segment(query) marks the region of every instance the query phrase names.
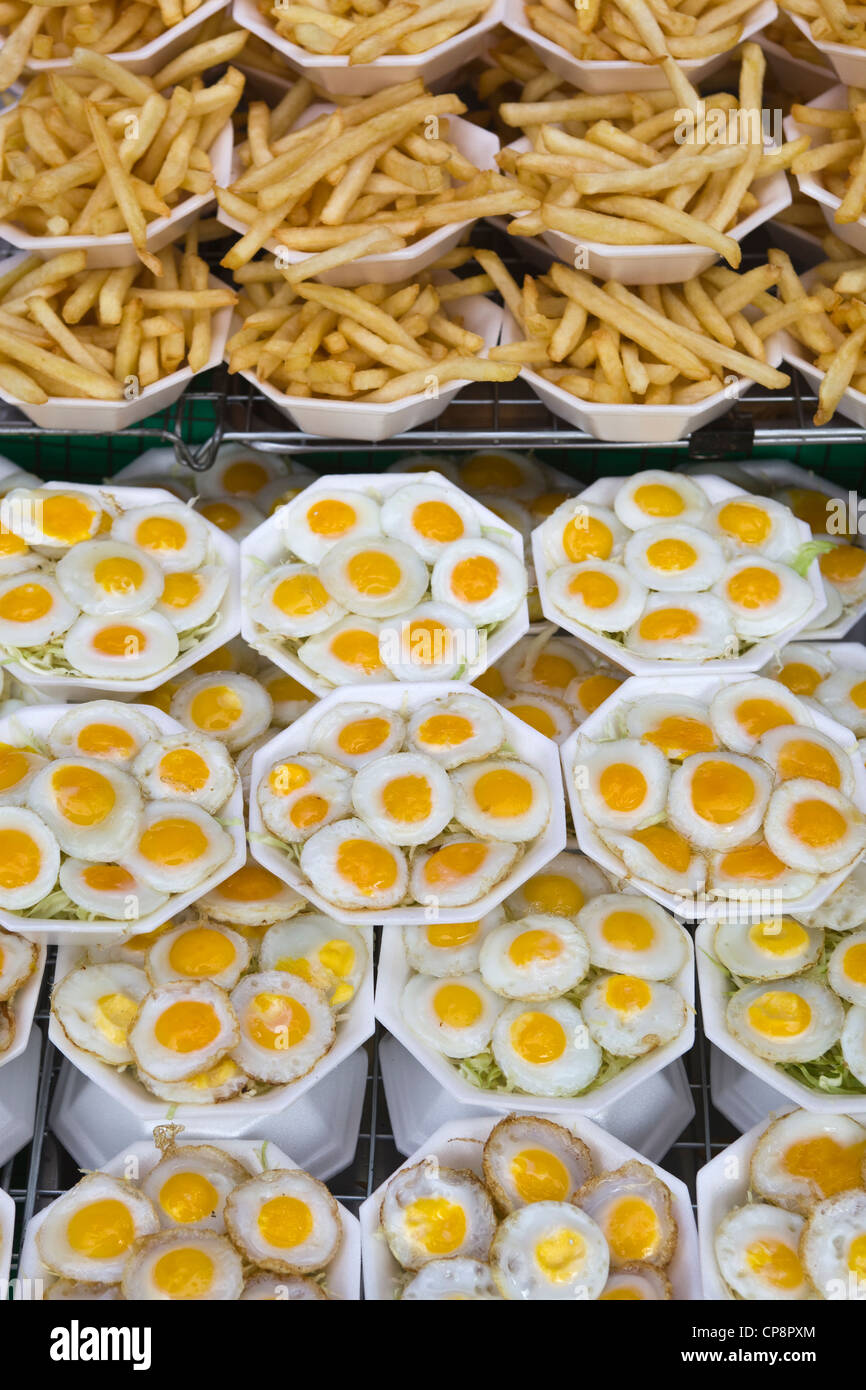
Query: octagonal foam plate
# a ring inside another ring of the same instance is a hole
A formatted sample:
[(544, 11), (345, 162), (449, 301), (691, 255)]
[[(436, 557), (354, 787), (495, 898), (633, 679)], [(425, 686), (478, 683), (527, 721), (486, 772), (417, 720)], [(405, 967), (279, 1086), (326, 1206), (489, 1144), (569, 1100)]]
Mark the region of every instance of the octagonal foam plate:
[(15, 994), (10, 1007), (16, 1024), (11, 1045), (6, 1051), (0, 1052), (0, 1069), (16, 1060), (27, 1049), (39, 996), (46, 963), (46, 947), (44, 941), (37, 941), (37, 956), (35, 968), (23, 985)]

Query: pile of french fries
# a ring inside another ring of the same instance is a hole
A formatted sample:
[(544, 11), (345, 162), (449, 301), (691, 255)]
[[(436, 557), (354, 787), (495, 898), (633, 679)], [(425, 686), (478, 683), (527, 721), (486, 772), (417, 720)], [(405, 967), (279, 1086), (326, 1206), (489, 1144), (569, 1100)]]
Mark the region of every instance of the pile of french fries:
[(230, 62), (243, 48), (247, 33), (237, 30), (189, 48), (152, 77), (134, 75), (113, 60), (91, 50), (76, 48), (71, 69), (39, 74), (27, 86), (18, 104), (0, 117), (0, 220), (8, 220), (34, 236), (105, 235), (127, 231), (143, 264), (159, 276), (162, 263), (147, 250), (147, 223), (168, 215), (189, 196), (211, 193), (215, 182), (208, 151), (238, 105), (244, 86), (244, 75), (230, 67), (221, 79), (206, 87), (200, 74), (217, 63)]
[[(815, 66), (827, 68), (828, 81), (832, 81), (832, 69), (825, 56), (810, 43), (792, 21), (786, 10), (785, 1), (781, 0), (782, 7), (777, 17), (763, 32), (767, 39), (785, 49), (792, 57)], [(800, 14), (799, 10), (794, 11), (792, 5), (786, 8)]]
[(524, 6), (527, 19), (534, 30), (582, 61), (629, 61), (650, 64), (666, 59), (675, 59), (679, 62), (701, 62), (732, 50), (742, 37), (744, 17), (755, 7), (756, 0), (661, 0), (590, 0), (576, 5), (573, 0), (541, 0)]
[[(397, 401), (458, 380), (511, 381), (519, 374), (519, 363), (493, 362), (482, 356), (484, 339), (462, 326), (460, 300), (496, 289), (496, 282), (484, 269), (489, 253), (466, 247), (450, 253), (413, 280), (392, 285), (366, 284), (353, 290), (326, 285), (292, 275), (268, 256), (237, 269), (234, 278), (241, 291), (237, 310), (244, 322), (227, 343), (228, 372), (249, 371), (290, 397), (319, 397), (379, 404)], [(475, 259), (483, 266), (479, 273), (460, 280), (445, 274)]]
[(800, 126), (827, 132), (827, 140), (797, 155), (792, 164), (794, 174), (815, 174), (820, 178), (827, 190), (840, 200), (840, 206), (834, 210), (834, 221), (840, 224), (854, 223), (866, 213), (866, 88), (847, 87), (847, 107), (825, 109), (799, 104), (792, 105), (791, 114)]
[(449, 138), (448, 119), (467, 110), (463, 102), (454, 94), (431, 95), (417, 79), (332, 109), (303, 124), (303, 117), (314, 100), (312, 86), (305, 80), (297, 82), (273, 111), (263, 102), (250, 102), (247, 124), (247, 140), (238, 153), (245, 168), (229, 189), (217, 189), (217, 199), (226, 213), (248, 229), (221, 263), (233, 271), (246, 264), (269, 242), (300, 252), (317, 252), (353, 243), (344, 261), (371, 253), (366, 240), (358, 252), (358, 239), (372, 233), (383, 249), (396, 250), (436, 229), (482, 217), (537, 208), (539, 200), (494, 170), (478, 170)]
[(16, 81), (30, 60), (44, 61), (69, 58), (77, 47), (84, 47), (102, 54), (130, 52), (142, 48), (195, 12), (204, 0), (95, 0), (84, 5), (77, 0), (43, 0), (39, 5), (26, 0), (3, 0), (0, 4), (0, 29), (6, 35), (0, 55), (0, 91)]
[(199, 256), (197, 230), (190, 231), (183, 251), (170, 246), (159, 253), (159, 275), (138, 264), (111, 269), (86, 269), (84, 251), (65, 251), (47, 260), (31, 255), (0, 277), (0, 389), (27, 404), (43, 404), (51, 397), (76, 397), (102, 401), (133, 399), (144, 389), (187, 365), (194, 374), (206, 367), (212, 351), (213, 314), (236, 303), (237, 297), (228, 286), (210, 287), (207, 263)]
[(312, 54), (346, 57), (350, 65), (370, 63), (387, 54), (414, 55), (426, 52), (478, 22), (490, 7), (492, 0), (434, 0), (431, 5), (419, 0), (296, 0), (259, 0), (261, 11), (272, 21), (279, 36)]
[(514, 236), (534, 236), (548, 228), (590, 242), (618, 245), (691, 244), (709, 247), (735, 268), (741, 263), (741, 246), (728, 232), (758, 207), (754, 183), (788, 166), (810, 145), (806, 137), (769, 150), (764, 149), (761, 121), (765, 59), (757, 43), (742, 45), (738, 98), (725, 91), (701, 98), (671, 59), (664, 63), (669, 89), (628, 94), (585, 94), (501, 103), (498, 116), (509, 126), (522, 129), (531, 139), (531, 149), (523, 154), (507, 147), (499, 156), (500, 167), (541, 203), (535, 213), (514, 220), (508, 229)]
[(816, 42), (845, 44), (862, 48), (866, 47), (866, 7), (859, 5), (850, 5), (844, 0), (779, 0), (780, 8), (803, 19), (808, 23), (812, 36)]
[[(821, 306), (817, 312), (799, 315), (788, 325), (788, 331), (802, 346), (804, 356), (824, 374), (819, 389), (819, 406), (813, 418), (818, 427), (832, 418), (844, 392), (850, 388), (866, 394), (866, 258), (854, 256), (851, 249), (838, 242), (827, 247), (833, 254), (809, 273), (814, 282), (807, 297)], [(790, 304), (807, 293), (796, 277), (789, 275), (779, 287), (780, 297)]]
[(725, 389), (736, 378), (745, 378), (775, 390), (789, 385), (790, 378), (766, 362), (765, 342), (771, 334), (814, 311), (816, 302), (804, 295), (802, 301), (789, 306), (770, 296), (769, 289), (783, 281), (785, 257), (779, 264), (768, 263), (740, 275), (719, 265), (683, 284), (629, 288), (614, 281), (603, 284), (558, 262), (541, 278), (526, 277), (520, 288), (503, 263), (486, 265), (523, 337), (490, 350), (491, 361), (521, 363), (575, 397), (596, 403), (620, 405), (694, 405)]

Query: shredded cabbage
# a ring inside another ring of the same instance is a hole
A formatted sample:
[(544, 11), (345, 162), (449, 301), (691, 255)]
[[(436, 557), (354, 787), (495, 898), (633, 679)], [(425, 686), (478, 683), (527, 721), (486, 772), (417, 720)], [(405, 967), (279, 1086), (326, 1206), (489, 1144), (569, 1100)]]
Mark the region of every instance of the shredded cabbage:
[(793, 559), (789, 562), (791, 566), (800, 576), (805, 577), (813, 560), (821, 554), (834, 548), (830, 541), (813, 540), (803, 544), (797, 551)]

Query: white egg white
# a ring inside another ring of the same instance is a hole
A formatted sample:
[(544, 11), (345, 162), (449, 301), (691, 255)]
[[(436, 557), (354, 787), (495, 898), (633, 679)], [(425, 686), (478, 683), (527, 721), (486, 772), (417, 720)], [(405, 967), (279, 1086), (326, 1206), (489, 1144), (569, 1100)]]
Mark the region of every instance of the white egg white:
[(403, 744), (406, 731), (406, 721), (398, 711), (367, 702), (358, 701), (337, 704), (320, 717), (309, 735), (309, 747), (315, 753), (351, 771), (357, 771), (376, 759), (398, 752)]

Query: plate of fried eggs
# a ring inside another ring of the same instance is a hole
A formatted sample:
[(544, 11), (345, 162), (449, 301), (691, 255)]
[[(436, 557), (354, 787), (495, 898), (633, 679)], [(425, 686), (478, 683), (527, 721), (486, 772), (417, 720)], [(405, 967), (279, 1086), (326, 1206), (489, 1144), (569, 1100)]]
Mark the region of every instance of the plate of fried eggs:
[(0, 646), (12, 675), (39, 693), (59, 701), (112, 693), (124, 697), (151, 690), (230, 640), (240, 629), (238, 544), (229, 536), (165, 489), (47, 483), (38, 487), (14, 487), (0, 501), (0, 527), (5, 541), (0, 559)]
[(866, 1128), (850, 1113), (816, 1113), (810, 1109), (795, 1109), (766, 1118), (699, 1170), (697, 1177), (698, 1222), (704, 1298), (755, 1301), (794, 1301), (863, 1299), (866, 1295), (863, 1278), (863, 1252), (866, 1247), (866, 1188), (862, 1164), (866, 1155)]
[(685, 919), (756, 918), (814, 911), (845, 881), (866, 849), (866, 775), (853, 733), (773, 680), (744, 674), (720, 679), (709, 675), (669, 681), (639, 677), (628, 679), (560, 748), (575, 829), (581, 849), (615, 877), (621, 877)]
[(587, 643), (611, 662), (642, 676), (658, 674), (697, 675), (711, 668), (725, 674), (760, 669), (778, 646), (811, 624), (827, 603), (816, 557), (804, 548), (811, 539), (809, 528), (783, 503), (751, 495), (722, 478), (648, 470), (626, 478), (602, 478), (558, 508), (533, 532), (534, 561), (545, 616)]
[(241, 549), (242, 633), (248, 643), (320, 696), (342, 686), (401, 681), (471, 680), (506, 651), (528, 629), (527, 578), (520, 533), (437, 472), (337, 475), (320, 478), (280, 509), (243, 541)]
[(648, 898), (613, 885), (599, 867), (580, 853), (565, 851), (541, 867), (499, 907), (475, 920), (458, 923), (427, 922), (384, 932), (377, 969), (376, 1016), (446, 1090), (465, 1104), (529, 1112), (541, 1102), (556, 1114), (597, 1114), (688, 1050), (694, 1039), (694, 954), (690, 936), (672, 915)]
[(329, 695), (253, 755), (249, 804), (250, 847), (257, 860), (326, 913), (347, 924), (364, 922), (394, 926), (435, 920), (447, 922), (490, 911), (524, 879), (565, 846), (565, 817), (556, 745), (467, 684), (455, 682), (401, 684), (397, 682)]
[(28, 1043), (38, 1000), (46, 959), (46, 949), (44, 943), (32, 941), (25, 937), (0, 928), (0, 1068), (13, 1061), (24, 1052)]
[(155, 707), (99, 699), (78, 705), (37, 705), (20, 708), (0, 721), (0, 925), (50, 940), (79, 939), (151, 931), (243, 865), (246, 853), (241, 786), (232, 758), (217, 740), (190, 733), (176, 720)]
[(148, 934), (113, 943), (59, 949), (52, 993), (49, 1038), (78, 1069), (145, 1123), (157, 1123), (176, 1115), (206, 1133), (210, 1116), (223, 1134), (228, 1121), (247, 1131), (259, 1115), (284, 1110), (360, 1046), (373, 1032), (373, 940), (369, 928), (346, 927), (319, 913), (299, 910), (298, 898), (282, 885), (288, 900), (273, 897), (266, 870), (252, 864), (240, 872), (239, 891), (222, 899), (211, 893), (192, 910)]
[(537, 1113), (463, 1119), (443, 1125), (360, 1207), (365, 1299), (434, 1301), (469, 1300), (590, 1301), (700, 1299), (697, 1234), (686, 1186), (585, 1118), (569, 1120)]
[(154, 1142), (134, 1141), (99, 1171), (88, 1174), (32, 1218), (24, 1234), (16, 1299), (59, 1301), (283, 1301), (358, 1300), (360, 1296), (360, 1235), (358, 1221), (326, 1188), (270, 1141), (236, 1140), (182, 1141), (182, 1126), (171, 1125), (154, 1132)]

